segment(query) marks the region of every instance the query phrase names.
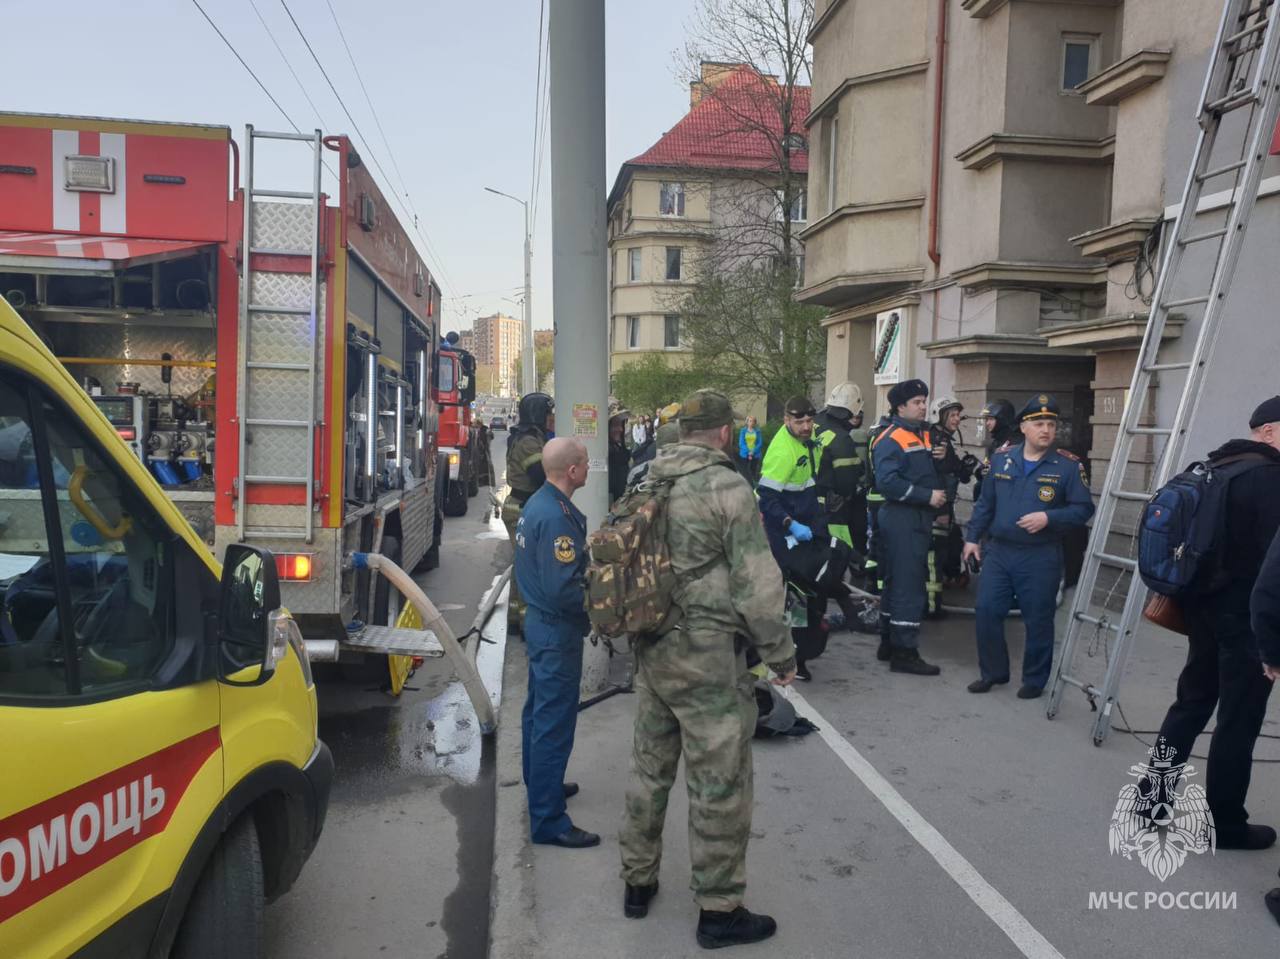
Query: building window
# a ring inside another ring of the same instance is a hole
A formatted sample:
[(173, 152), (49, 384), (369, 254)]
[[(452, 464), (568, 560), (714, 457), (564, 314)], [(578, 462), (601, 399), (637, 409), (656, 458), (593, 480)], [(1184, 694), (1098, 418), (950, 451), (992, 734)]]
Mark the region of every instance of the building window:
[(637, 349), (639, 346), (639, 316), (626, 316), (626, 341), (628, 349)]
[(827, 123), (827, 171), (826, 190), (827, 212), (832, 213), (838, 205), (836, 194), (839, 124), (839, 115), (832, 115)]
[(1063, 44), (1061, 90), (1067, 93), (1072, 93), (1096, 71), (1097, 63), (1098, 40), (1096, 36), (1085, 34), (1063, 34)]
[(683, 217), (685, 213), (685, 191), (684, 184), (679, 182), (662, 182), (660, 190), (660, 215), (665, 216), (672, 216)]
[(642, 248), (637, 247), (628, 249), (628, 278), (629, 282), (638, 282), (641, 278), (641, 266)]
[(669, 349), (680, 348), (680, 317), (677, 315), (664, 315), (664, 348)]
[(678, 280), (682, 279), (682, 248), (678, 247), (667, 247), (665, 251), (666, 259), (665, 279), (669, 281)]
[[(807, 219), (807, 191), (802, 188), (796, 188), (793, 193), (789, 220), (794, 223), (804, 223)], [(777, 221), (781, 223), (783, 219), (782, 212), (786, 197), (783, 190), (776, 191), (777, 202), (775, 213)]]

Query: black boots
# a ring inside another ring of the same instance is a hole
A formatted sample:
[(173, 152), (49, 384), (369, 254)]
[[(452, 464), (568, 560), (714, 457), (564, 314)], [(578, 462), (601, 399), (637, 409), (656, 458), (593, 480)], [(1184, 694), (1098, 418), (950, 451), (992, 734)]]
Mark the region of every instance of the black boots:
[(730, 912), (701, 910), (696, 936), (699, 946), (709, 949), (759, 942), (772, 936), (776, 931), (776, 922), (772, 917), (752, 913), (741, 905)]
[(639, 919), (647, 916), (650, 901), (657, 895), (659, 885), (656, 879), (652, 884), (640, 886), (626, 884), (624, 899), (624, 913), (627, 918)]
[(940, 667), (929, 663), (922, 659), (916, 649), (893, 648), (891, 651), (890, 668), (893, 672), (924, 676), (935, 676), (940, 674)]

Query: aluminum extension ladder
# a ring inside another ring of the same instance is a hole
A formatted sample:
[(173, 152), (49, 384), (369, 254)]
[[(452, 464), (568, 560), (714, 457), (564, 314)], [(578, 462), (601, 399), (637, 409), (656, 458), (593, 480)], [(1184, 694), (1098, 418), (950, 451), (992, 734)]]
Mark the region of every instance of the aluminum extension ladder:
[[(236, 493), (238, 538), (299, 539), (311, 544), (314, 534), (315, 475), (317, 347), (324, 319), (320, 311), (320, 231), (325, 199), (321, 191), (322, 133), (261, 132), (247, 125), (245, 141), (245, 193), (237, 361), (238, 480)], [(314, 164), (312, 192), (258, 188), (255, 183), (255, 142), (264, 140), (299, 141), (311, 145)], [(285, 527), (273, 521), (268, 528), (247, 526), (249, 486), (304, 487), (302, 522)], [(277, 217), (288, 222), (270, 233), (289, 237), (283, 245), (263, 244), (258, 216), (270, 213), (288, 213), (309, 214), (307, 221), (289, 229), (294, 217)], [(310, 259), (309, 281), (304, 273), (255, 268), (255, 257)], [(274, 210), (260, 209), (259, 200), (309, 201), (309, 212), (302, 203), (268, 204)], [(295, 463), (305, 460), (303, 474), (282, 471), (281, 464)], [(298, 440), (305, 432), (305, 456)]]
[[(1109, 732), (1118, 690), (1147, 594), (1132, 554), (1124, 557), (1109, 545), (1113, 537), (1128, 535), (1131, 547), (1136, 542), (1137, 520), (1129, 534), (1116, 526), (1117, 508), (1129, 503), (1130, 520), (1178, 469), (1193, 408), (1214, 349), (1222, 313), (1259, 188), (1280, 109), (1280, 33), (1277, 29), (1277, 0), (1226, 0), (1201, 96), (1198, 118), (1200, 131), (1176, 219), (1164, 242), (1163, 260), (1144, 335), (1071, 611), (1065, 638), (1052, 680), (1046, 716), (1055, 718), (1068, 685), (1080, 689), (1098, 709), (1093, 729), (1094, 745), (1101, 745)], [(1162, 359), (1166, 326), (1175, 311), (1193, 322), (1192, 310), (1203, 311), (1190, 361), (1170, 362)], [(1099, 640), (1109, 652), (1101, 688), (1073, 672), (1083, 639)], [(1102, 569), (1110, 569), (1118, 585), (1128, 578), (1123, 610), (1118, 620), (1093, 600)], [(1241, 111), (1244, 126), (1237, 158), (1222, 164), (1213, 153), (1224, 120)], [(1149, 438), (1155, 458), (1148, 487), (1133, 489), (1134, 445), (1139, 438)], [(1150, 394), (1156, 374), (1177, 376), (1183, 381), (1172, 418)], [(1218, 246), (1211, 267), (1194, 263), (1180, 270), (1187, 249), (1204, 244)], [(1227, 198), (1206, 211), (1200, 208), (1206, 185), (1214, 181)]]

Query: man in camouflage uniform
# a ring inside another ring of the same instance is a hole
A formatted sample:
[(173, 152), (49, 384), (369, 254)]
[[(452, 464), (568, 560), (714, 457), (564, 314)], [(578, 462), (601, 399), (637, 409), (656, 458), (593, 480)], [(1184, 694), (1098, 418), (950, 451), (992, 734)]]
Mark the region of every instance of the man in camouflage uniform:
[(668, 501), (668, 545), (678, 584), (674, 599), (684, 614), (680, 626), (665, 634), (636, 642), (636, 712), (632, 777), (620, 839), (627, 917), (643, 918), (657, 889), (665, 812), (682, 750), (688, 787), (693, 890), (701, 911), (697, 932), (698, 943), (707, 948), (764, 940), (777, 930), (773, 918), (749, 912), (742, 904), (746, 877), (745, 859), (753, 805), (751, 739), (758, 713), (745, 657), (749, 645), (776, 674), (779, 686), (791, 683), (795, 673), (795, 649), (783, 619), (784, 589), (769, 548), (752, 492), (727, 454), (733, 435), (733, 411), (726, 396), (701, 390), (684, 403), (680, 419), (681, 443), (663, 448), (652, 463), (647, 479), (673, 481)]
[[(506, 528), (514, 551), (516, 543), (516, 527), (525, 502), (542, 486), (546, 478), (542, 463), (543, 448), (554, 428), (554, 400), (546, 393), (530, 393), (521, 398), (518, 408), (518, 423), (509, 431), (506, 464), (506, 477), (510, 490), (502, 505), (501, 518)], [(514, 574), (510, 581), (508, 612), (508, 629), (518, 631), (522, 629), (525, 609)]]

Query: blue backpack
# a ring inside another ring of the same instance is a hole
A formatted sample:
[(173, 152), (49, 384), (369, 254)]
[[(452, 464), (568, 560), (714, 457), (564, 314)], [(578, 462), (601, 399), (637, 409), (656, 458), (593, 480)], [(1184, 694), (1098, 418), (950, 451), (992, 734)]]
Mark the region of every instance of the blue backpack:
[(1269, 460), (1257, 454), (1247, 453), (1210, 462), (1195, 462), (1156, 492), (1144, 509), (1138, 537), (1138, 570), (1145, 584), (1154, 592), (1177, 598), (1205, 594), (1221, 587), (1224, 579), (1217, 551), (1225, 534), (1227, 493), (1231, 479)]

